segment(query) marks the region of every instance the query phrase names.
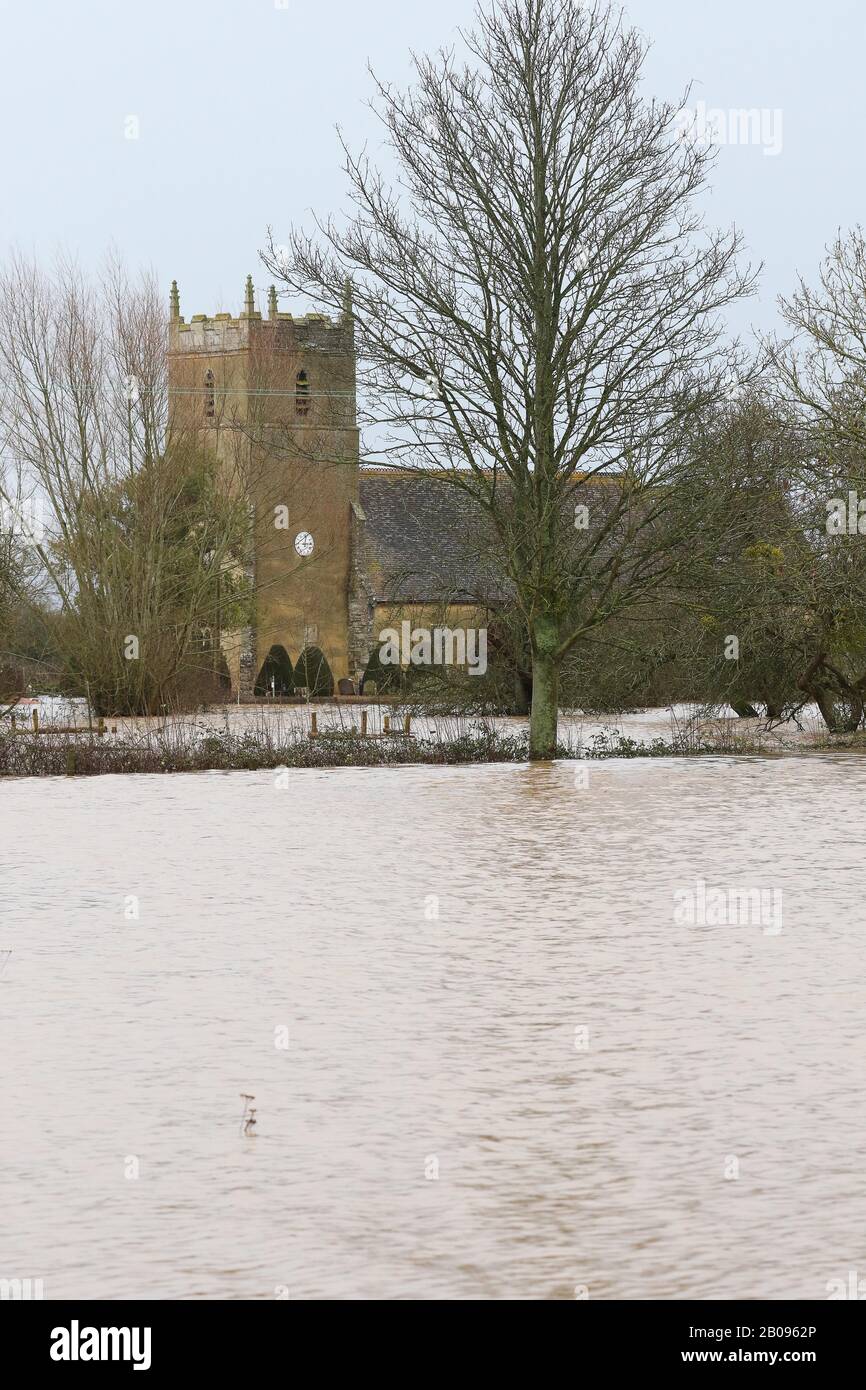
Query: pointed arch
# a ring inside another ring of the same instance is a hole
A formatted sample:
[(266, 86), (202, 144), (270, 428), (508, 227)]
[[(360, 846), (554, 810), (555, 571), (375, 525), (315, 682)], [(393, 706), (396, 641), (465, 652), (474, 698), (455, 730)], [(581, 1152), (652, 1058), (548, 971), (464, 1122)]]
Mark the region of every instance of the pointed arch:
[(205, 374), (205, 382), (204, 413), (206, 418), (214, 418), (215, 414), (215, 378), (212, 370), (208, 369)]

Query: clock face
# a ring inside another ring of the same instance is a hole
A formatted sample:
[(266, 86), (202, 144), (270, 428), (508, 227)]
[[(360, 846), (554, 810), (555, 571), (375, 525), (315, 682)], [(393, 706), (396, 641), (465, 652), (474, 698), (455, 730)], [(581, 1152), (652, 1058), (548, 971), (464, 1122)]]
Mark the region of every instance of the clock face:
[(312, 535), (308, 532), (302, 531), (295, 537), (294, 546), (296, 551), (299, 556), (306, 557), (312, 554), (314, 547), (314, 541)]

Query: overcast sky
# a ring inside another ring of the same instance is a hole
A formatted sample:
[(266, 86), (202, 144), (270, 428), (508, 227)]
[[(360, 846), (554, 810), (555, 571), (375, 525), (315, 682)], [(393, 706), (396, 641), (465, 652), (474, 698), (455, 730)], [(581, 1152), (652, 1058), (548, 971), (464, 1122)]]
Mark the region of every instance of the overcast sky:
[[(429, 50), (452, 41), (457, 27), (471, 21), (473, 0), (441, 0), (429, 6), (405, 0), (34, 0), (0, 0), (4, 62), (0, 94), (3, 254), (11, 244), (48, 259), (57, 246), (75, 250), (85, 266), (95, 265), (112, 242), (131, 266), (151, 265), (165, 285), (178, 278), (183, 314), (240, 309), (246, 272), (262, 290), (268, 279), (256, 256), (272, 223), (277, 241), (313, 207), (327, 214), (347, 206), (335, 126), (339, 122), (355, 143), (379, 143), (379, 131), (364, 103), (371, 94), (368, 60), (380, 75), (402, 83), (409, 77), (409, 50)], [(866, 8), (862, 0), (728, 0), (711, 6), (698, 0), (632, 0), (629, 17), (654, 41), (646, 69), (646, 93), (677, 99), (688, 81), (695, 83), (691, 101), (728, 112), (758, 107), (766, 112), (766, 141), (722, 146), (707, 211), (716, 223), (740, 225), (753, 258), (766, 263), (759, 299), (751, 301), (736, 326), (776, 324), (775, 296), (791, 289), (798, 269), (811, 279), (834, 229), (863, 219), (866, 86), (863, 81)]]

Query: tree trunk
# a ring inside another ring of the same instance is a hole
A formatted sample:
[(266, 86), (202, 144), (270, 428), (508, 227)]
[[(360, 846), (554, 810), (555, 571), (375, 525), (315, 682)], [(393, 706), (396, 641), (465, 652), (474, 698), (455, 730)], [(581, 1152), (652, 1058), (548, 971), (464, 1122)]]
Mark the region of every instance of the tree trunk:
[(515, 672), (514, 679), (514, 705), (513, 712), (517, 715), (527, 716), (530, 712), (532, 697), (532, 677), (530, 671), (520, 669)]
[(833, 733), (853, 733), (860, 727), (864, 717), (864, 700), (859, 686), (854, 686), (828, 663), (825, 656), (821, 654), (814, 659), (809, 668), (798, 681), (798, 687), (817, 703), (822, 717), (829, 731)]
[(556, 625), (551, 619), (541, 619), (535, 624), (532, 660), (532, 699), (530, 717), (530, 732), (529, 755), (531, 760), (548, 760), (556, 757), (558, 710), (558, 664), (554, 657), (558, 636)]
[(817, 687), (814, 692), (814, 697), (828, 730), (833, 733), (854, 733), (862, 722), (864, 710), (862, 701), (858, 694), (853, 690), (842, 695), (832, 694), (823, 688)]

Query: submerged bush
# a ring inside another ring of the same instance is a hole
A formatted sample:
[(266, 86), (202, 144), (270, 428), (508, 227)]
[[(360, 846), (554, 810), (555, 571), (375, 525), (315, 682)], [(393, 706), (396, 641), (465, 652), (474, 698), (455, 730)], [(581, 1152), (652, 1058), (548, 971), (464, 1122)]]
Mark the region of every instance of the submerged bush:
[[(502, 731), (485, 722), (468, 729), (453, 726), (447, 733), (409, 738), (400, 736), (362, 737), (355, 731), (323, 730), (313, 739), (300, 729), (270, 729), (265, 725), (241, 732), (168, 722), (158, 728), (97, 736), (84, 729), (71, 733), (0, 733), (0, 776), (51, 776), (247, 770), (290, 768), (370, 767), (435, 764), (522, 763), (528, 761), (528, 733)], [(557, 747), (557, 757), (566, 759), (678, 756), (750, 750), (740, 742), (734, 748), (721, 736), (711, 742), (692, 733), (677, 734), (671, 743), (657, 737), (644, 744), (613, 730), (593, 736), (588, 745)]]

